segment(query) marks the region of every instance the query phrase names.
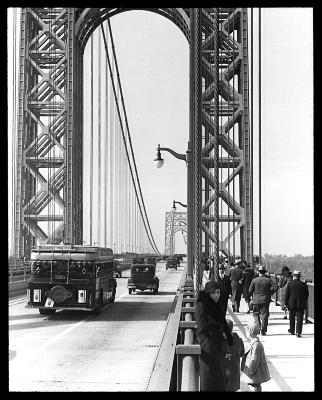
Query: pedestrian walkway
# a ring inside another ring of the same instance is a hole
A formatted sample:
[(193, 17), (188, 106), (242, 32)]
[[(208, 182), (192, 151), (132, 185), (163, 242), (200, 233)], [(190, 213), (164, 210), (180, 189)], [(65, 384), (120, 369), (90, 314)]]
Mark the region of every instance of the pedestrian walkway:
[[(314, 324), (310, 323), (303, 323), (302, 338), (288, 334), (289, 324), (289, 319), (283, 319), (283, 313), (280, 306), (276, 306), (274, 302), (270, 303), (270, 314), (267, 335), (259, 337), (264, 346), (266, 356), (271, 376), (271, 380), (262, 384), (262, 392), (277, 391), (275, 392), (294, 391), (309, 392), (314, 391), (315, 386), (314, 377)], [(232, 320), (234, 324), (233, 330), (242, 338), (246, 347), (247, 343), (247, 339), (245, 335), (245, 327), (248, 323), (253, 321), (252, 313), (247, 314), (247, 305), (242, 297), (239, 314), (232, 311), (230, 300), (229, 301), (226, 317)], [(241, 379), (241, 391), (248, 391), (247, 378), (242, 372)]]

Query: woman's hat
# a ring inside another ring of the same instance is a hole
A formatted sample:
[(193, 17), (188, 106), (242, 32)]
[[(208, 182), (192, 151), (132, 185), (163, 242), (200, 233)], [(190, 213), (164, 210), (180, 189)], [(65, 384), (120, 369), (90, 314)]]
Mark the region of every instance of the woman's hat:
[(207, 282), (206, 281), (205, 287), (205, 291), (206, 293), (210, 293), (210, 292), (220, 288), (217, 282), (212, 280)]

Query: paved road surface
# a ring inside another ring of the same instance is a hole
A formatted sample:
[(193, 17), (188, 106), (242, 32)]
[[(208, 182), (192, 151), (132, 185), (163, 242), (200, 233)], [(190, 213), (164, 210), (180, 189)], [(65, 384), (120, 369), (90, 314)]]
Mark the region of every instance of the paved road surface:
[(165, 270), (165, 264), (161, 263), (157, 265), (157, 274), (160, 280), (159, 294), (155, 295), (145, 292), (129, 295), (126, 286), (130, 271), (123, 271), (123, 278), (118, 278), (117, 294), (115, 303), (107, 306), (99, 316), (77, 311), (60, 311), (52, 316), (41, 316), (36, 309), (25, 309), (26, 300), (15, 299), (10, 302), (9, 315), (9, 391), (144, 391), (148, 383), (162, 338), (168, 316), (183, 273), (183, 266), (178, 270)]

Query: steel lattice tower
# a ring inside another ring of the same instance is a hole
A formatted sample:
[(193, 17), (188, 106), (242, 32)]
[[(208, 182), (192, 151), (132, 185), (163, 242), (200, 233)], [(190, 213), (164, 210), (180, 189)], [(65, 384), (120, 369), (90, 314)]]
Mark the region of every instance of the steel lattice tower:
[[(39, 240), (50, 243), (68, 242), (73, 243), (82, 243), (82, 157), (83, 67), (82, 58), (86, 43), (95, 29), (106, 19), (131, 9), (123, 8), (22, 8), (20, 54), (16, 175), (15, 256), (28, 255), (32, 246)], [(190, 45), (190, 127), (193, 139), (191, 145), (192, 151), (193, 191), (191, 198), (193, 205), (193, 233), (194, 263), (197, 276), (202, 253), (207, 251), (228, 253), (227, 242), (240, 230), (240, 249), (242, 258), (252, 260), (252, 200), (250, 160), (250, 142), (248, 102), (248, 45), (247, 8), (205, 8), (195, 9), (165, 8), (151, 8), (145, 10), (157, 13), (171, 20), (184, 34)], [(235, 225), (226, 231), (226, 238), (219, 240), (219, 224)], [(52, 221), (53, 229), (49, 232), (40, 226), (43, 221)], [(224, 202), (229, 210), (227, 214), (220, 214), (218, 201)], [(222, 183), (219, 179), (222, 170), (232, 171)], [(232, 181), (236, 181), (236, 194), (232, 194), (227, 188)], [(54, 211), (49, 215), (44, 215), (43, 210), (50, 205)], [(231, 138), (230, 129), (235, 129), (238, 133), (234, 142)], [(226, 156), (221, 156), (220, 148), (225, 150)]]
[(187, 212), (180, 212), (172, 211), (170, 212), (166, 212), (165, 227), (165, 255), (171, 255), (175, 254), (175, 234), (181, 230), (185, 238), (184, 233), (187, 233)]

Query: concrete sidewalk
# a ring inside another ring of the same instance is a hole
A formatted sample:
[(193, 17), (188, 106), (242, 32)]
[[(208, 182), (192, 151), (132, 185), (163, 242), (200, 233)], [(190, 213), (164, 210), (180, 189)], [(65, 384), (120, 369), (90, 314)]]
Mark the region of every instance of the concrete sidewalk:
[[(280, 306), (276, 306), (274, 302), (270, 303), (270, 312), (267, 335), (259, 337), (264, 346), (265, 351), (271, 376), (271, 380), (262, 384), (262, 392), (275, 391), (273, 392), (298, 391), (309, 392), (314, 391), (315, 386), (314, 377), (314, 324), (310, 323), (303, 323), (302, 338), (288, 334), (289, 324), (289, 319), (283, 320), (283, 313)], [(242, 297), (240, 308), (240, 312), (235, 314), (232, 310), (230, 300), (228, 305), (227, 318), (231, 319), (234, 323), (234, 331), (244, 340), (245, 349), (247, 345), (247, 340), (245, 336), (245, 327), (248, 323), (253, 321), (252, 313), (247, 314), (247, 305)], [(241, 377), (241, 391), (248, 391), (247, 378), (242, 372)]]

